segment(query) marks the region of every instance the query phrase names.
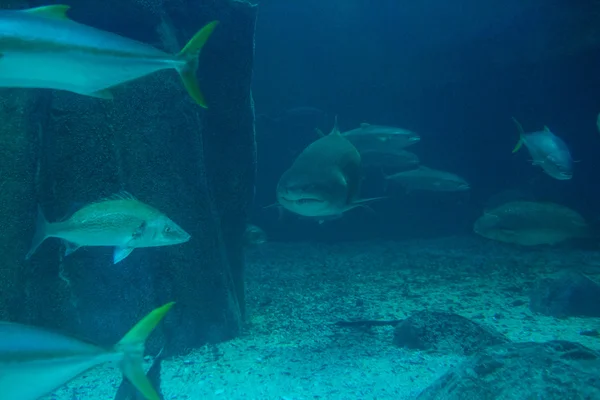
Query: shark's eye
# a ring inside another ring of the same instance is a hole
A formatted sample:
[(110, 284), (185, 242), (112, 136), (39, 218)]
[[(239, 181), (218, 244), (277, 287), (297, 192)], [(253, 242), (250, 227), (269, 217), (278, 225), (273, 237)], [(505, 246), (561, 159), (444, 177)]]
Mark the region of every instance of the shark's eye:
[(165, 226), (164, 232), (167, 233), (171, 232), (171, 229), (168, 225), (166, 228)]

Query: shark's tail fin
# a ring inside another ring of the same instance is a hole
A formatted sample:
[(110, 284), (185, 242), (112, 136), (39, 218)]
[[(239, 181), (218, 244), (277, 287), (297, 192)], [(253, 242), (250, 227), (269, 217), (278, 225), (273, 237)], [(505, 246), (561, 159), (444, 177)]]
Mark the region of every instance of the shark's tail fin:
[(185, 64), (178, 70), (188, 94), (193, 98), (196, 103), (202, 107), (207, 108), (207, 105), (204, 96), (200, 90), (196, 74), (198, 66), (198, 58), (202, 48), (220, 21), (212, 21), (206, 25), (192, 37), (178, 55), (179, 58), (185, 61)]
[(125, 355), (121, 364), (121, 369), (123, 374), (147, 400), (160, 400), (159, 395), (153, 387), (145, 373), (142, 365), (145, 341), (150, 334), (174, 304), (174, 301), (152, 311), (139, 322), (119, 341), (115, 347), (116, 351), (122, 351)]

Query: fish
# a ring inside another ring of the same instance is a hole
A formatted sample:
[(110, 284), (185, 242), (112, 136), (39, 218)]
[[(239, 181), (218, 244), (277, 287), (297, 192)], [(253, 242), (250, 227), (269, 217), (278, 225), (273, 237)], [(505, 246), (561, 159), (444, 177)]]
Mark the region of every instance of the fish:
[(373, 125), (366, 123), (362, 123), (358, 128), (341, 133), (347, 139), (355, 146), (359, 153), (369, 149), (379, 148), (383, 145), (392, 147), (396, 149), (401, 149), (414, 144), (420, 141), (420, 136), (416, 133), (412, 131), (395, 127), (379, 125)]
[(382, 149), (372, 150), (364, 150), (359, 152), (361, 156), (362, 164), (364, 168), (390, 168), (396, 170), (408, 170), (413, 169), (419, 166), (420, 160), (416, 154), (405, 150), (397, 150), (393, 148)]
[(249, 224), (246, 227), (243, 238), (245, 245), (250, 246), (254, 246), (264, 244), (267, 240), (267, 236), (263, 229), (255, 225)]
[[(158, 397), (163, 400), (163, 397), (160, 391), (161, 365), (164, 357), (163, 355), (164, 347), (153, 359), (152, 363), (146, 375), (148, 380), (156, 390)], [(117, 391), (113, 400), (144, 400), (144, 394), (139, 391), (134, 384), (125, 377), (124, 377)]]
[(123, 260), (136, 248), (165, 246), (179, 244), (187, 242), (191, 236), (168, 217), (158, 210), (140, 201), (129, 193), (124, 191), (89, 204), (80, 209), (69, 218), (63, 221), (51, 223), (47, 221), (41, 208), (39, 206), (36, 228), (31, 247), (25, 258), (30, 259), (40, 245), (48, 238), (53, 237), (62, 239), (66, 247), (65, 255), (69, 255), (82, 246), (114, 246), (113, 263), (115, 264)]
[(548, 127), (544, 125), (544, 130), (529, 133), (525, 133), (521, 124), (513, 116), (512, 120), (516, 125), (520, 135), (520, 138), (512, 152), (515, 153), (524, 145), (528, 150), (532, 159), (532, 164), (541, 167), (546, 174), (558, 180), (568, 180), (572, 178), (573, 174), (573, 161), (569, 149), (564, 141), (559, 137), (552, 133)]
[(474, 223), (473, 229), (475, 233), (485, 238), (497, 241), (525, 246), (552, 245), (574, 238), (584, 238), (589, 236), (590, 232), (589, 226), (580, 214), (569, 208), (556, 203), (527, 201), (513, 201), (487, 211)]
[(204, 45), (220, 21), (211, 21), (197, 32), (178, 54), (170, 54), (144, 43), (73, 21), (66, 15), (70, 7), (66, 5), (50, 5), (20, 10), (0, 10), (0, 87), (56, 89), (103, 99), (113, 99), (111, 88), (161, 70), (174, 69), (178, 72), (189, 95), (200, 106), (206, 108), (207, 103), (199, 87), (196, 72), (199, 63), (198, 58)]
[(400, 172), (392, 175), (388, 175), (385, 179), (399, 184), (405, 188), (407, 192), (420, 191), (455, 192), (460, 191), (466, 191), (470, 189), (470, 186), (466, 180), (455, 174), (449, 172), (433, 169), (422, 165), (417, 168), (412, 170)]
[(337, 216), (354, 208), (364, 206), (369, 202), (374, 201), (381, 198), (358, 199), (362, 177), (362, 168), (360, 155), (356, 149), (339, 131), (336, 117), (333, 129), (329, 134), (316, 140), (305, 148), (297, 157), (290, 168), (283, 173), (278, 182), (276, 190), (277, 202), (284, 208), (296, 214), (307, 217), (328, 217)]
[(91, 368), (110, 362), (117, 363), (120, 367), (123, 374), (147, 400), (160, 400), (159, 396), (146, 376), (143, 367), (144, 344), (147, 338), (175, 303), (170, 302), (152, 311), (139, 322), (112, 348), (106, 349), (68, 336), (31, 326), (8, 322), (0, 322), (0, 391), (3, 399), (26, 400), (35, 400), (54, 391)]

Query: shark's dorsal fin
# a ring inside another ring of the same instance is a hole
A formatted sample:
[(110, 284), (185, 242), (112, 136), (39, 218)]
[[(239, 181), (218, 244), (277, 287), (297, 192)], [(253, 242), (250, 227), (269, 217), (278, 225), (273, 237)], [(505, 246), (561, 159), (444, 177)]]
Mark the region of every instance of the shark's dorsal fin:
[(341, 134), (338, 127), (338, 118), (336, 114), (334, 121), (334, 125), (331, 132), (330, 131), (330, 135), (341, 135)]
[(371, 125), (368, 123), (364, 122), (360, 124), (360, 128), (364, 128), (363, 129), (368, 127)]
[(51, 5), (47, 6), (44, 6), (23, 10), (23, 12), (36, 15), (41, 17), (50, 18), (61, 20), (70, 20), (66, 14), (71, 7), (68, 5)]

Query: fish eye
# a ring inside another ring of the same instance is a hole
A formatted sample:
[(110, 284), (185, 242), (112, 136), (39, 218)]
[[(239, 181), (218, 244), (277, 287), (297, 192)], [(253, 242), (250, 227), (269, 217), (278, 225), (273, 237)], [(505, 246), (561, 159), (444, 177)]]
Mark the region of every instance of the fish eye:
[(164, 230), (165, 233), (167, 233), (171, 232), (171, 228), (168, 226), (166, 226)]

